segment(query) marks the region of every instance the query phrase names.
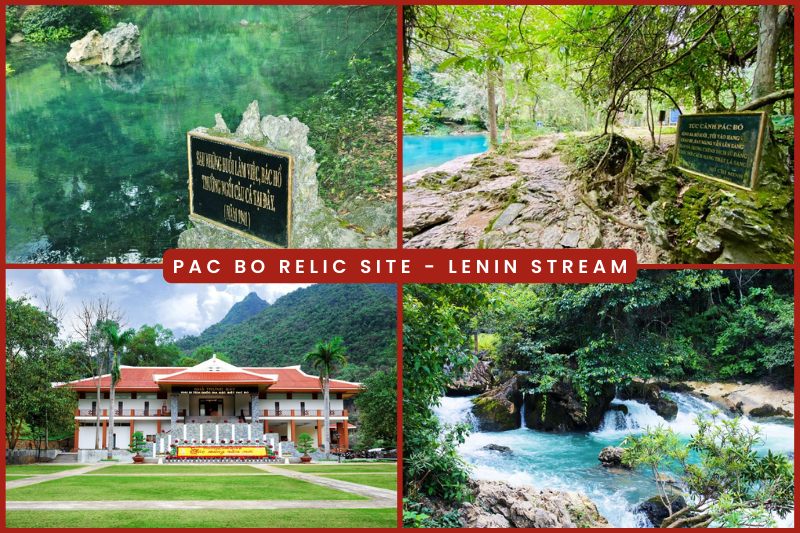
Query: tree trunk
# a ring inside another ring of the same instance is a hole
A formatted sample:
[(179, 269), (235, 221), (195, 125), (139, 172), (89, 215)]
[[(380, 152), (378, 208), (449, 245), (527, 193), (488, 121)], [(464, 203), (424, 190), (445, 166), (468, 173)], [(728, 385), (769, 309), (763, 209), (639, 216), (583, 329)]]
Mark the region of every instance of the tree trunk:
[(329, 459), (330, 451), (330, 391), (329, 378), (325, 377), (323, 380), (323, 392), (324, 414), (324, 429), (323, 434), (324, 450), (326, 459)]
[[(107, 459), (111, 461), (113, 457), (114, 439), (114, 412), (115, 390), (114, 375), (115, 361), (109, 361), (110, 377), (110, 388), (109, 399), (108, 420), (107, 445)], [(111, 356), (116, 358), (116, 353)]]
[(487, 69), (487, 95), (488, 117), (488, 122), (490, 149), (496, 148), (497, 144), (497, 113), (495, 84), (496, 84), (494, 72), (490, 69)]
[[(101, 411), (100, 407), (101, 393), (100, 381), (102, 376), (101, 371), (100, 357), (98, 352), (97, 357), (97, 377), (95, 411), (95, 450), (101, 449), (103, 443), (101, 443), (101, 417), (100, 415)], [(76, 447), (77, 449), (77, 442)]]
[(499, 78), (501, 94), (501, 106), (504, 122), (503, 129), (502, 140), (505, 144), (513, 140), (510, 120), (510, 116), (507, 91), (504, 73), (502, 67), (499, 72)]
[[(777, 51), (780, 34), (778, 22), (780, 5), (760, 5), (758, 14), (759, 26), (759, 37), (754, 76), (751, 95), (754, 100), (773, 92), (775, 88), (775, 68), (777, 57)], [(772, 105), (763, 108), (768, 117), (771, 113)]]

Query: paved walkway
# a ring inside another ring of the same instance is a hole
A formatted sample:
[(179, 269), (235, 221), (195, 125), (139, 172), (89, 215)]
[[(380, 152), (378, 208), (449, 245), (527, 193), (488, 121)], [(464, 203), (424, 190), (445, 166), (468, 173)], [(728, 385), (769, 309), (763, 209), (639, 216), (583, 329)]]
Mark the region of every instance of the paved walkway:
[(387, 503), (386, 507), (395, 507), (397, 495), (396, 491), (367, 486), (345, 481), (324, 477), (302, 472), (298, 470), (282, 468), (277, 468), (267, 465), (254, 465), (254, 466), (267, 472), (279, 474), (298, 479), (311, 483), (377, 500), (385, 500)]
[(16, 488), (32, 485), (52, 480), (78, 475), (85, 474), (109, 466), (114, 463), (97, 463), (81, 468), (73, 469), (57, 472), (52, 474), (34, 475), (30, 478), (8, 481), (6, 481), (6, 490)]

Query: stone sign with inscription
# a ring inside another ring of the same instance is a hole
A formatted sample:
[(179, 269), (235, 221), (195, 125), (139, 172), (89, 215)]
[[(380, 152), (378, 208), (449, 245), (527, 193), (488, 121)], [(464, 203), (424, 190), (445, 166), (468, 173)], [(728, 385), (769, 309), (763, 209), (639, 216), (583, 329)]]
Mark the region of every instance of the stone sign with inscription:
[(292, 160), (290, 155), (196, 132), (189, 132), (188, 137), (190, 216), (242, 233), (267, 245), (282, 247), (290, 247), (292, 200), (291, 194)]
[(700, 176), (750, 190), (756, 187), (762, 142), (766, 118), (763, 112), (744, 112), (742, 113), (729, 113), (682, 115), (678, 118), (675, 164), (677, 168), (691, 174)]

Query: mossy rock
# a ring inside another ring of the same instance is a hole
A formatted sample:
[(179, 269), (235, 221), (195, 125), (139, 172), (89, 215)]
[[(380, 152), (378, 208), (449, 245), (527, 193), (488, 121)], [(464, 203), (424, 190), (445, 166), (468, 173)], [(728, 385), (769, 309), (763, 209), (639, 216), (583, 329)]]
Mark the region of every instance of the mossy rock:
[(502, 399), (487, 397), (479, 397), (473, 400), (473, 406), (472, 410), (473, 414), (478, 420), (479, 427), (483, 431), (505, 431), (518, 428), (520, 424), (520, 415), (518, 410), (512, 402)]
[(431, 190), (440, 190), (444, 184), (445, 180), (451, 177), (447, 172), (441, 171), (424, 174), (417, 183), (418, 186)]

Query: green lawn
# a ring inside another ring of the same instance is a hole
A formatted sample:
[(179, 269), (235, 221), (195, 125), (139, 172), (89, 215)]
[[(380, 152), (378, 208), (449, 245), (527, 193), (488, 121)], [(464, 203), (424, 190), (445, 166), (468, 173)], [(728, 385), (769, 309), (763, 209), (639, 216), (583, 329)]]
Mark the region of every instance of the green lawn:
[(32, 464), (28, 465), (6, 465), (6, 474), (48, 474), (81, 468), (89, 465), (70, 465), (58, 464), (54, 465), (38, 464)]
[(7, 527), (68, 528), (129, 528), (152, 527), (177, 528), (187, 527), (218, 528), (247, 528), (258, 527), (283, 528), (299, 527), (332, 528), (373, 527), (393, 528), (397, 526), (395, 509), (289, 509), (285, 510), (242, 510), (230, 511), (208, 510), (178, 511), (149, 511), (145, 513), (140, 511), (8, 511), (6, 521)]
[(48, 481), (30, 486), (8, 490), (5, 498), (10, 501), (129, 500), (327, 500), (353, 500), (366, 499), (359, 496), (309, 483), (301, 480), (280, 476), (197, 476), (187, 477), (151, 476), (87, 476), (70, 477)]
[(294, 470), (299, 472), (314, 473), (371, 472), (378, 472), (397, 473), (397, 465), (394, 463), (350, 463), (352, 464), (330, 465), (321, 465), (317, 464), (305, 465), (278, 465), (277, 468), (282, 468)]
[(12, 481), (29, 478), (34, 476), (23, 475), (13, 474), (7, 474), (6, 477), (6, 481)]
[(334, 474), (317, 474), (321, 477), (330, 478), (384, 489), (393, 490), (397, 490), (397, 476), (393, 473), (380, 473), (376, 474), (370, 473), (338, 473)]
[(190, 473), (194, 474), (217, 473), (224, 473), (235, 474), (240, 473), (259, 474), (257, 473), (266, 474), (265, 471), (246, 465), (139, 465), (129, 464), (131, 465), (114, 465), (86, 473), (87, 475), (100, 474), (167, 474), (171, 473), (178, 474)]

